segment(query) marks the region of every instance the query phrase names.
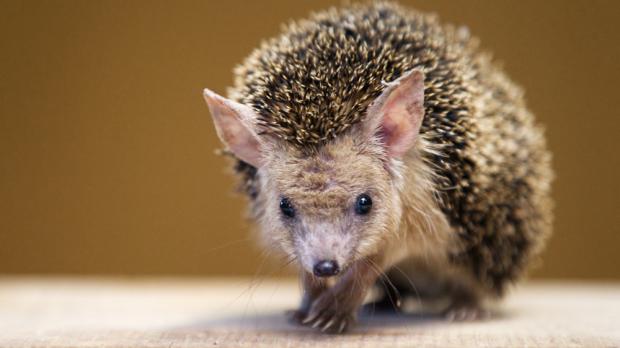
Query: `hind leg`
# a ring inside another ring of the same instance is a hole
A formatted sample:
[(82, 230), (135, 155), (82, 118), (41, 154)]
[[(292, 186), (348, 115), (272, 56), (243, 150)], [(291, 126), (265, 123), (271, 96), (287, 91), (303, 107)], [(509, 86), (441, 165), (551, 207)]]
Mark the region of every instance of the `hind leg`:
[[(479, 320), (488, 318), (490, 312), (485, 309), (483, 304), (486, 294), (473, 278), (469, 276), (466, 270), (452, 268), (445, 264), (437, 265), (421, 260), (412, 259), (401, 263), (386, 272), (386, 279), (378, 283), (378, 287), (383, 288), (383, 295), (378, 302), (368, 305), (378, 309), (393, 310), (403, 310), (409, 312), (421, 311), (429, 313), (439, 313), (447, 319), (453, 321)], [(395, 302), (399, 304), (404, 303), (403, 307), (394, 307)], [(394, 301), (395, 297), (399, 301)]]
[(375, 289), (378, 294), (376, 301), (366, 305), (368, 311), (397, 311), (414, 312), (421, 310), (428, 312), (435, 312), (436, 304), (448, 291), (445, 282), (426, 263), (413, 259), (409, 259), (391, 268), (385, 272), (385, 275), (378, 279), (375, 285)]
[(484, 320), (490, 318), (490, 312), (483, 306), (483, 295), (473, 287), (462, 283), (456, 280), (450, 285), (449, 300), (449, 305), (441, 312), (448, 321), (467, 321)]

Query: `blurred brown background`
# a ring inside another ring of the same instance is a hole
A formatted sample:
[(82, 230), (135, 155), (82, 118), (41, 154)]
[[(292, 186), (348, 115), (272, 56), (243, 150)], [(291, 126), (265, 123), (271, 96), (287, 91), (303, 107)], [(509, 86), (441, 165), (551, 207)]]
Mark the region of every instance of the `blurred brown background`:
[[(2, 1), (0, 14), (0, 273), (202, 274), (254, 274), (261, 262), (260, 251), (248, 238), (248, 225), (242, 221), (243, 199), (233, 194), (233, 180), (226, 172), (226, 161), (213, 153), (219, 146), (200, 92), (207, 86), (223, 94), (232, 80), (231, 70), (263, 39), (278, 33), (280, 23), (339, 2), (335, 1), (144, 1)], [(449, 1), (405, 1), (421, 10), (438, 12), (444, 21), (467, 25), (504, 64), (509, 74), (526, 89), (530, 107), (546, 126), (557, 176), (553, 191), (557, 201), (555, 233), (544, 256), (544, 264), (533, 273), (538, 277), (620, 278), (618, 161), (620, 56), (620, 1), (479, 1), (461, 2)]]

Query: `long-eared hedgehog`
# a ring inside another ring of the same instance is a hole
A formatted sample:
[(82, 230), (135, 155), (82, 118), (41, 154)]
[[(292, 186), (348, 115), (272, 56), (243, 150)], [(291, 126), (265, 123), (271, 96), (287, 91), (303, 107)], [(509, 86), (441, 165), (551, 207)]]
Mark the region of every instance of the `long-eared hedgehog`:
[(268, 247), (280, 249), (299, 264), (304, 293), (301, 305), (292, 318), (327, 332), (341, 332), (350, 327), (370, 288), (379, 283), (387, 284), (384, 298), (392, 300), (395, 294), (412, 294), (424, 299), (448, 299), (444, 312), (454, 319), (476, 318), (485, 312), (483, 302), (501, 297), (508, 286), (520, 277), (530, 262), (536, 258), (550, 233), (552, 220), (550, 186), (553, 175), (542, 129), (525, 106), (523, 93), (490, 58), (466, 29), (440, 24), (434, 15), (419, 13), (396, 4), (379, 2), (328, 9), (287, 25), (280, 35), (264, 42), (236, 70), (235, 84), (226, 99), (205, 88), (204, 94), (220, 138), (235, 159), (243, 190), (248, 194), (253, 218), (257, 221)]

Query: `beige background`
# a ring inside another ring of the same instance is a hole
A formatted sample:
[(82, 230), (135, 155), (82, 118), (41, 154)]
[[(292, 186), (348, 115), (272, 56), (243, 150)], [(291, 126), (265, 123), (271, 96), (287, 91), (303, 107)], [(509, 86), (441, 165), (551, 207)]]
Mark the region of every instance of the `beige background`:
[[(231, 69), (263, 39), (277, 33), (280, 23), (337, 2), (331, 1), (226, 1), (1, 1), (0, 16), (0, 273), (209, 274), (254, 274), (261, 262), (260, 252), (248, 238), (248, 226), (241, 220), (243, 200), (231, 193), (233, 180), (226, 173), (224, 160), (213, 154), (218, 144), (201, 96), (203, 86), (223, 93), (232, 80)], [(526, 88), (529, 105), (546, 127), (558, 177), (554, 187), (557, 206), (555, 234), (535, 275), (541, 277), (620, 278), (618, 199), (618, 154), (620, 58), (620, 1), (477, 1), (462, 2), (450, 1), (407, 1), (421, 10), (438, 12), (445, 21), (467, 25), (504, 64), (510, 75)]]

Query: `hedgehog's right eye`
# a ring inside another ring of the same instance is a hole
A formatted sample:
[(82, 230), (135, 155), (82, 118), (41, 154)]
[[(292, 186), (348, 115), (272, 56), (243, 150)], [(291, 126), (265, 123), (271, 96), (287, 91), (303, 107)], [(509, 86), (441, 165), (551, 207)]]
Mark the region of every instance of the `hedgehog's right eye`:
[(295, 210), (292, 204), (288, 199), (284, 197), (285, 198), (281, 198), (279, 206), (281, 211), (286, 217), (293, 218), (295, 215)]
[(369, 213), (372, 207), (372, 200), (370, 196), (366, 194), (362, 194), (357, 197), (357, 198), (355, 206), (355, 210), (356, 214), (361, 215), (365, 215)]

